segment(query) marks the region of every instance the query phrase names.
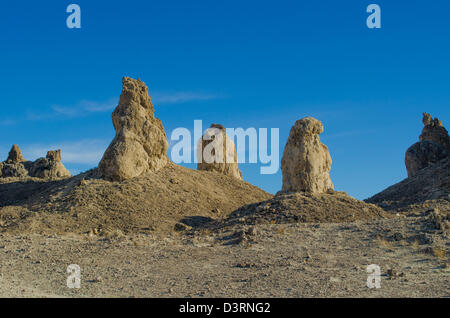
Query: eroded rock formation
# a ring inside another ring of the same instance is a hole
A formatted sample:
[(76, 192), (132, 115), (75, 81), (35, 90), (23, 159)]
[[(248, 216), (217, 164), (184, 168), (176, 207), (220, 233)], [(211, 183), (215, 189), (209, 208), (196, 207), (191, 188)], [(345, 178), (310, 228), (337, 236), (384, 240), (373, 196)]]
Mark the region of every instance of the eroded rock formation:
[(28, 172), (25, 166), (26, 161), (23, 156), (19, 147), (15, 143), (11, 149), (5, 162), (0, 163), (0, 177), (24, 177), (28, 176)]
[(433, 119), (431, 115), (423, 112), (423, 121), (424, 127), (417, 143), (408, 148), (405, 154), (405, 163), (408, 174), (408, 177), (412, 177), (416, 175), (418, 171), (427, 167), (431, 164), (438, 162), (447, 157), (450, 156), (450, 138), (447, 131), (443, 126), (441, 122), (437, 117)]
[(6, 161), (1, 163), (0, 164), (0, 177), (11, 177), (22, 178), (29, 177), (44, 178), (48, 179), (69, 177), (70, 173), (64, 166), (61, 161), (61, 150), (48, 151), (46, 158), (40, 158), (33, 162), (25, 160), (18, 145), (13, 145)]
[(69, 177), (70, 173), (64, 166), (61, 161), (61, 150), (55, 150), (53, 151), (48, 151), (46, 157), (47, 158), (39, 158), (33, 163), (29, 169), (30, 176), (41, 178), (56, 178)]
[(10, 151), (7, 159), (6, 162), (11, 163), (17, 163), (24, 162), (25, 160), (18, 145), (14, 144), (11, 149)]
[(289, 137), (285, 147), (281, 163), (283, 179), (282, 191), (289, 192), (297, 192), (302, 191), (312, 193), (324, 193), (334, 188), (329, 175), (332, 162), (327, 146), (321, 143), (319, 134), (323, 132), (323, 124), (318, 120), (311, 117), (307, 117), (297, 121), (291, 129)]
[(154, 114), (154, 110), (150, 97), (148, 93), (148, 89), (144, 82), (126, 77), (122, 79), (123, 84), (123, 88), (118, 105), (112, 115), (113, 124), (116, 131), (116, 135), (104, 154), (99, 164), (99, 173), (103, 178), (114, 181), (121, 181), (136, 177), (144, 173), (158, 170), (166, 165), (169, 161), (167, 154), (168, 144), (164, 128), (161, 122)]
[(238, 179), (242, 179), (242, 172), (239, 170), (237, 154), (234, 143), (226, 134), (226, 130), (225, 127), (219, 124), (212, 124), (210, 128), (209, 128), (198, 142), (197, 147), (197, 156), (198, 162), (197, 169), (199, 170), (212, 171), (217, 172), (234, 177)]

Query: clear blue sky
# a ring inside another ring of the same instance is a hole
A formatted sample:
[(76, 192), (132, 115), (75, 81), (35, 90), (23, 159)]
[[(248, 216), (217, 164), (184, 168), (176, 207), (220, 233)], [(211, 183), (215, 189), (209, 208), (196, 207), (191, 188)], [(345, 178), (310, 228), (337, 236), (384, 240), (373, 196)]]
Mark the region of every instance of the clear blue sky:
[[(95, 166), (114, 135), (110, 114), (120, 95), (122, 76), (139, 77), (148, 84), (158, 117), (162, 120), (168, 135), (175, 127), (193, 128), (193, 119), (202, 119), (205, 125), (215, 122), (232, 127), (280, 127), (280, 157), (292, 124), (304, 116), (313, 116), (324, 122), (325, 130), (321, 137), (330, 150), (333, 161), (331, 175), (336, 188), (363, 199), (406, 177), (404, 151), (418, 139), (422, 127), (420, 114), (426, 110), (450, 127), (450, 4), (449, 0), (369, 1), (356, 0), (288, 1), (195, 1), (136, 1), (59, 0), (55, 1), (1, 1), (0, 6), (0, 135), (0, 154), (5, 160), (11, 144), (18, 143), (28, 160), (43, 156), (49, 148), (62, 147), (64, 164), (75, 174)], [(241, 168), (246, 180), (274, 194), (281, 187), (281, 172), (274, 175), (259, 175), (259, 165), (243, 164)], [(71, 30), (66, 27), (66, 6), (71, 3), (79, 4), (82, 11), (82, 30)], [(380, 4), (382, 12), (382, 29), (366, 28), (366, 6), (371, 3)]]

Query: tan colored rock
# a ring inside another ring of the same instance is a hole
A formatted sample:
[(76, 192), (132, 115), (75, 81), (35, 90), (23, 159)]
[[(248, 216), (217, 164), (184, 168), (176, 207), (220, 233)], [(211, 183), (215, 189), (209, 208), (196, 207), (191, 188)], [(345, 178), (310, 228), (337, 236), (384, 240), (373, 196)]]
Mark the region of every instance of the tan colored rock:
[(121, 181), (142, 175), (143, 173), (157, 171), (166, 165), (169, 161), (167, 154), (168, 144), (164, 128), (160, 120), (154, 116), (154, 110), (150, 97), (148, 93), (148, 89), (144, 82), (126, 77), (122, 80), (123, 84), (123, 88), (118, 105), (112, 115), (113, 124), (117, 134), (105, 152), (99, 164), (99, 174), (106, 179), (114, 181)]
[(0, 177), (10, 177), (23, 178), (32, 177), (48, 179), (70, 177), (70, 173), (64, 166), (61, 161), (61, 150), (48, 151), (46, 158), (40, 158), (33, 162), (24, 160), (19, 148), (15, 144), (9, 153), (8, 160), (0, 164)]
[(21, 152), (20, 148), (15, 144), (14, 144), (11, 149), (10, 151), (7, 159), (6, 162), (11, 163), (18, 163), (26, 161)]
[(58, 178), (70, 177), (71, 175), (69, 171), (65, 167), (61, 161), (61, 150), (55, 150), (53, 151), (48, 151), (46, 158), (40, 158), (35, 161), (31, 165), (29, 169), (29, 175), (33, 177), (49, 179)]
[(237, 154), (234, 143), (226, 134), (226, 130), (225, 127), (219, 124), (212, 124), (210, 128), (209, 128), (198, 142), (197, 147), (197, 154), (198, 162), (197, 169), (200, 170), (218, 172), (222, 174), (231, 176), (238, 179), (242, 180), (242, 172), (239, 170)]
[(432, 141), (437, 143), (443, 146), (444, 148), (449, 149), (450, 147), (450, 138), (448, 132), (445, 128), (442, 123), (437, 117), (433, 119), (431, 115), (427, 113), (423, 113), (423, 119), (424, 127), (420, 136), (419, 137), (419, 141)]
[(321, 143), (319, 136), (323, 131), (323, 124), (318, 120), (311, 117), (307, 117), (297, 121), (291, 129), (289, 137), (285, 147), (281, 163), (281, 167), (283, 179), (282, 191), (289, 192), (298, 192), (302, 191), (312, 193), (324, 193), (334, 188), (329, 175), (332, 162), (327, 146)]
[(408, 148), (405, 154), (405, 165), (408, 173), (408, 177), (412, 177), (416, 175), (418, 171), (427, 167), (432, 164), (436, 163), (449, 156), (450, 156), (450, 138), (447, 131), (443, 126), (441, 121), (437, 118), (433, 119), (431, 115), (427, 113), (423, 113), (423, 120), (424, 127), (417, 143)]
[(1, 171), (0, 176), (3, 177), (10, 177), (23, 178), (28, 177), (28, 162), (24, 162), (12, 163), (4, 162), (0, 164)]
[(9, 152), (8, 157), (6, 161), (0, 164), (0, 177), (16, 177), (20, 178), (28, 176), (27, 163), (23, 156), (19, 147), (15, 143)]
[(53, 161), (61, 161), (61, 151), (60, 149), (58, 150), (52, 150), (47, 152), (46, 158)]

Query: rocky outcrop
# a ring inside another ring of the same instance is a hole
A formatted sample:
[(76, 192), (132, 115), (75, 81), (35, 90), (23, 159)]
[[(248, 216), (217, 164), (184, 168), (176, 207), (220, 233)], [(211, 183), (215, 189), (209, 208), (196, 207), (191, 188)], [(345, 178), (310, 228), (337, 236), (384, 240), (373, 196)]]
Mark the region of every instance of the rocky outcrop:
[(24, 177), (28, 176), (28, 172), (25, 166), (26, 162), (23, 156), (19, 147), (15, 143), (11, 149), (5, 162), (0, 163), (0, 177)]
[(29, 172), (28, 169), (30, 165), (30, 162), (25, 162), (15, 163), (5, 161), (5, 162), (1, 163), (0, 165), (1, 171), (0, 176), (5, 178), (9, 177), (13, 177), (22, 178), (29, 176)]
[(387, 210), (401, 210), (414, 209), (423, 205), (436, 204), (440, 202), (448, 202), (450, 199), (450, 141), (448, 133), (438, 118), (433, 119), (431, 115), (423, 112), (423, 121), (424, 127), (417, 143), (408, 148), (405, 155), (405, 163), (408, 174), (408, 178), (388, 188), (366, 200), (366, 202), (374, 203), (382, 207)]
[(327, 146), (321, 143), (319, 136), (323, 131), (323, 124), (318, 120), (311, 117), (307, 117), (297, 121), (291, 129), (289, 137), (285, 147), (281, 163), (281, 167), (283, 179), (282, 191), (287, 192), (297, 192), (302, 191), (312, 193), (324, 193), (334, 188), (329, 175), (332, 162)]
[(219, 172), (219, 173), (237, 178), (242, 180), (242, 172), (239, 170), (237, 154), (234, 143), (226, 134), (226, 130), (225, 127), (219, 124), (212, 124), (210, 128), (209, 128), (198, 142), (197, 149), (197, 154), (198, 162), (197, 169), (199, 170)]
[(443, 146), (444, 148), (449, 149), (450, 147), (450, 138), (447, 130), (444, 128), (442, 123), (437, 117), (433, 119), (431, 115), (427, 113), (423, 113), (423, 121), (424, 127), (420, 136), (419, 137), (419, 141), (430, 141), (435, 142)]
[(450, 156), (450, 138), (447, 131), (443, 126), (441, 122), (438, 118), (432, 118), (428, 113), (423, 113), (423, 121), (424, 127), (420, 136), (419, 137), (419, 141), (407, 149), (405, 156), (405, 163), (408, 174), (408, 177), (412, 177), (416, 175), (418, 171), (427, 167), (432, 164), (436, 163), (449, 156)]
[(25, 160), (18, 145), (14, 145), (9, 153), (8, 158), (5, 162), (0, 163), (0, 177), (10, 177), (21, 178), (32, 177), (49, 179), (58, 178), (70, 177), (70, 173), (64, 166), (61, 161), (61, 150), (48, 151), (46, 158), (40, 158), (33, 162)]
[(52, 151), (48, 151), (46, 158), (39, 158), (30, 166), (29, 171), (30, 176), (41, 178), (57, 178), (70, 177), (70, 173), (64, 166), (61, 161), (61, 150), (56, 150)]
[(136, 177), (144, 173), (149, 172), (156, 171), (165, 166), (169, 161), (167, 154), (168, 143), (162, 122), (154, 116), (154, 110), (150, 97), (148, 93), (148, 89), (144, 82), (126, 77), (123, 80), (123, 88), (118, 105), (112, 115), (113, 124), (117, 134), (105, 152), (99, 164), (99, 172), (102, 177), (108, 180), (115, 181), (121, 181)]
[(18, 145), (14, 144), (11, 149), (10, 151), (7, 159), (6, 162), (16, 164), (14, 163), (18, 163), (26, 161), (24, 158)]
[(60, 149), (58, 150), (51, 150), (47, 152), (46, 158), (50, 161), (60, 162), (61, 160), (61, 151)]

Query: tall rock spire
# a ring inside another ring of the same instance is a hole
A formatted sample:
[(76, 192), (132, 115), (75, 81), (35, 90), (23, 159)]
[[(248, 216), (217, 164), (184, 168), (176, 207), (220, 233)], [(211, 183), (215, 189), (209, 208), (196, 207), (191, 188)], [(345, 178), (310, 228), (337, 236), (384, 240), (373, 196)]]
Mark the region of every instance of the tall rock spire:
[(154, 110), (150, 97), (148, 93), (148, 89), (144, 82), (130, 78), (124, 76), (123, 81), (123, 88), (118, 105), (112, 115), (113, 124), (116, 131), (116, 135), (104, 154), (99, 164), (99, 174), (106, 179), (116, 181), (120, 181), (136, 177), (144, 173), (158, 170), (166, 165), (170, 161), (167, 155), (168, 143), (164, 129), (160, 120), (154, 116)]
[(10, 151), (7, 159), (6, 162), (11, 163), (18, 163), (26, 161), (22, 154), (20, 148), (19, 149), (18, 145), (14, 144), (11, 149)]
[(282, 191), (293, 192), (297, 192), (302, 191), (312, 193), (323, 193), (334, 188), (329, 175), (332, 161), (327, 146), (321, 143), (319, 134), (323, 132), (323, 124), (318, 120), (311, 117), (307, 117), (297, 121), (291, 129), (289, 137), (285, 147), (281, 163), (281, 167), (283, 179)]

